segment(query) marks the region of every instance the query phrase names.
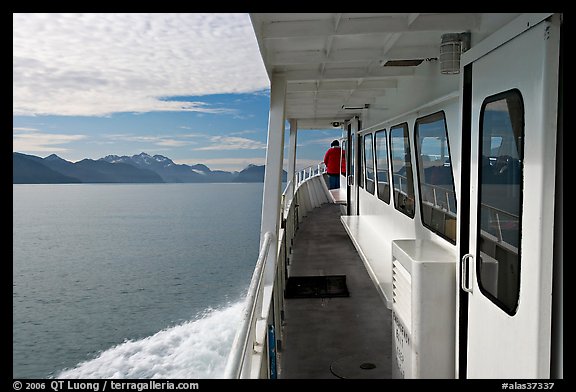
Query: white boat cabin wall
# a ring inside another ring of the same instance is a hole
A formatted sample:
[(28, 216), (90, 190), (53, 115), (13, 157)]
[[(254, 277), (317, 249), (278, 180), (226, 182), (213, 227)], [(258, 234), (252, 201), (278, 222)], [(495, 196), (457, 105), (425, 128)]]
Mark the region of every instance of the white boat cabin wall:
[[(562, 14), (254, 14), (250, 15), (271, 82), (271, 107), (263, 213), (262, 238), (270, 231), (274, 237), (269, 255), (278, 255), (283, 236), (293, 236), (302, 217), (291, 218), (296, 199), (304, 211), (327, 202), (341, 202), (342, 222), (393, 321), (390, 328), (398, 337), (392, 354), (395, 378), (563, 378), (562, 211), (562, 147), (563, 138), (561, 52)], [(296, 167), (298, 129), (323, 129), (341, 127), (346, 173), (342, 173), (339, 192), (329, 192), (323, 180), (321, 167), (305, 173)], [(263, 274), (262, 323), (274, 327), (276, 339), (282, 340), (282, 282), (286, 261), (269, 259)], [(259, 368), (237, 372), (243, 377), (270, 377), (266, 366), (276, 354), (242, 354)], [(282, 196), (279, 190), (284, 149), (284, 122), (289, 120), (289, 185)], [(259, 344), (266, 344), (268, 336), (256, 337), (266, 329), (255, 322), (251, 333)]]

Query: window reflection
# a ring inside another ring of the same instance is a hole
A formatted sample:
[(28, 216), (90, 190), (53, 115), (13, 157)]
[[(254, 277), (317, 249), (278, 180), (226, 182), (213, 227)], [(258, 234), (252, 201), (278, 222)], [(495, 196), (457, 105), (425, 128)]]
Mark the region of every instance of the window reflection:
[(366, 190), (370, 193), (374, 194), (375, 186), (375, 175), (374, 171), (373, 150), (372, 133), (364, 135), (364, 148), (365, 166), (366, 186)]
[(479, 170), (479, 222), (478, 239), (479, 255), (478, 272), (480, 287), (488, 297), (510, 314), (516, 311), (519, 294), (520, 272), (521, 209), (522, 205), (523, 161), (524, 109), (521, 95), (518, 90), (513, 90), (486, 99), (482, 105), (480, 131), (480, 152), (481, 162)]
[(392, 160), (394, 204), (397, 209), (413, 219), (415, 206), (414, 199), (414, 192), (413, 175), (412, 171), (409, 139), (408, 134), (408, 126), (407, 123), (391, 128), (391, 150)]
[(376, 157), (376, 168), (377, 190), (378, 198), (389, 204), (390, 202), (390, 187), (389, 180), (388, 159), (387, 136), (386, 130), (381, 130), (375, 133)]
[(456, 201), (452, 169), (445, 118), (443, 112), (439, 112), (416, 120), (416, 143), (418, 160), (418, 167), (422, 217), (423, 225), (447, 239), (452, 243), (456, 243)]

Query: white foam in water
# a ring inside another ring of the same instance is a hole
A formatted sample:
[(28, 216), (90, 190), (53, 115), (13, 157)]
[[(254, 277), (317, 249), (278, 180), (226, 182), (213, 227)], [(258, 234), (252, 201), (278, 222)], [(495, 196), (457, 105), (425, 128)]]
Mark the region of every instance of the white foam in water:
[(172, 378), (191, 379), (201, 378), (206, 379), (223, 377), (226, 361), (241, 319), (244, 303), (240, 302), (220, 310), (212, 310), (200, 319), (166, 329), (146, 338), (136, 341), (127, 341), (103, 352), (95, 359), (81, 363), (74, 368), (62, 371), (56, 378), (75, 378), (98, 379), (111, 378), (144, 379), (158, 378), (165, 379)]

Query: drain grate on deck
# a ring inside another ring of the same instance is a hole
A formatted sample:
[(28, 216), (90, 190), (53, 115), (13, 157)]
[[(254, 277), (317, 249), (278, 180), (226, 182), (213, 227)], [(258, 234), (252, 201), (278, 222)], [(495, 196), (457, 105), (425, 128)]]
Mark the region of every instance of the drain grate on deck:
[(328, 276), (303, 276), (289, 277), (287, 281), (284, 296), (286, 298), (318, 298), (341, 297), (349, 297), (350, 295), (346, 283), (346, 275), (332, 275)]

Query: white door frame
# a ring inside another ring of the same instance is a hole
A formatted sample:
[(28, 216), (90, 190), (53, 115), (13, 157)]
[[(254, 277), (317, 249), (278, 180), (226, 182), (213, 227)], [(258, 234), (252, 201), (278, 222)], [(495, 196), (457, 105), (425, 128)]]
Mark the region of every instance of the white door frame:
[[(465, 235), (464, 225), (469, 225), (469, 237), (462, 240), (461, 253), (467, 245), (470, 256), (460, 266), (465, 265), (462, 287), (469, 292), (459, 295), (460, 318), (459, 339), (465, 346), (458, 355), (465, 355), (465, 378), (548, 378), (550, 374), (551, 308), (554, 213), (554, 193), (557, 118), (559, 33), (559, 16), (555, 15), (547, 21), (542, 21), (543, 15), (527, 14), (517, 19), (463, 57), (463, 66), (471, 69), (471, 108), (470, 171), (470, 190), (462, 188), (462, 196), (469, 197), (469, 216), (460, 216), (460, 231)], [(520, 282), (518, 306), (514, 311), (506, 312), (486, 295), (487, 290), (479, 285), (477, 252), (479, 143), (480, 108), (486, 98), (511, 89), (519, 89), (524, 105), (524, 149), (520, 255)]]

